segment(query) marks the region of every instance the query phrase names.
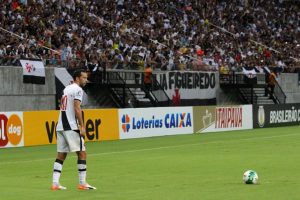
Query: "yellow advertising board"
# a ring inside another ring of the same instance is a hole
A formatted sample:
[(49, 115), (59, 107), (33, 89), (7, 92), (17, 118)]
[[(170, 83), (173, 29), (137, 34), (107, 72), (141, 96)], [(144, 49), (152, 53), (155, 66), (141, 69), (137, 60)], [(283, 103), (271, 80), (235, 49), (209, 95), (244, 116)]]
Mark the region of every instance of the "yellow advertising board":
[(0, 112), (0, 148), (15, 147), (25, 146), (24, 145), (24, 138), (23, 113), (21, 112)]
[[(24, 122), (24, 146), (31, 146), (49, 144), (56, 144), (56, 126), (59, 114), (59, 111), (33, 111), (29, 112), (23, 112)], [(86, 129), (86, 136), (85, 141), (115, 140), (119, 139), (118, 110), (116, 109), (98, 109), (96, 110), (83, 110), (83, 118)]]

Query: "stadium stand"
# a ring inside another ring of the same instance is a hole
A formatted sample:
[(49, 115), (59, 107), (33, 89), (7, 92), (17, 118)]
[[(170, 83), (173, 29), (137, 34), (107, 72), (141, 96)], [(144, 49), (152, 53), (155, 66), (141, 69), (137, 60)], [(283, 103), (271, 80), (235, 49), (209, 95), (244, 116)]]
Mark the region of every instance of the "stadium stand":
[[(167, 0), (154, 1), (150, 0), (96, 0), (90, 1), (68, 0), (2, 0), (0, 18), (1, 28), (22, 36), (23, 40), (2, 30), (0, 37), (0, 65), (18, 65), (18, 58), (42, 58), (48, 66), (60, 65), (69, 68), (85, 66), (92, 71), (99, 69), (141, 69), (147, 64), (158, 70), (217, 70), (221, 68), (226, 68), (232, 71), (242, 71), (241, 67), (247, 66), (252, 67), (278, 67), (285, 72), (296, 72), (299, 65), (300, 43), (300, 22), (299, 1), (272, 0), (239, 0), (235, 1), (217, 0)], [(41, 45), (59, 51), (56, 53), (40, 46)]]

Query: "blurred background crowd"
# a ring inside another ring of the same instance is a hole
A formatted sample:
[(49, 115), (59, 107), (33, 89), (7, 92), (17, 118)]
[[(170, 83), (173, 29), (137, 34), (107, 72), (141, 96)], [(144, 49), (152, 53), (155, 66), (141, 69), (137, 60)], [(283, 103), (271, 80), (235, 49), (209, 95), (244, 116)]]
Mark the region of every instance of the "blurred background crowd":
[[(60, 65), (69, 68), (80, 67), (84, 66), (92, 71), (100, 69), (142, 69), (146, 66), (150, 66), (155, 70), (207, 70), (214, 71), (219, 70), (223, 72), (241, 70), (241, 67), (279, 67), (285, 72), (298, 72), (300, 49), (300, 1), (272, 0), (236, 0), (232, 1), (222, 0), (91, 0), (87, 1), (75, 0), (1, 0), (0, 9), (0, 23), (2, 27), (0, 37), (0, 65), (18, 65), (19, 58), (34, 58), (43, 59), (48, 66)], [(8, 32), (15, 32), (15, 36)]]

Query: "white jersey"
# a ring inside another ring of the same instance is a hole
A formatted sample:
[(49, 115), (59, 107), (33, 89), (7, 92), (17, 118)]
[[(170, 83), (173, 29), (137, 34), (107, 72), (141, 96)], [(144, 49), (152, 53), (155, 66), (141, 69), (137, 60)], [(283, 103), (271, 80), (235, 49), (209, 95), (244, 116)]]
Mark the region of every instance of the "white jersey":
[(82, 88), (75, 83), (73, 83), (65, 88), (63, 92), (63, 95), (61, 99), (60, 112), (58, 123), (56, 129), (58, 131), (77, 130), (78, 130), (78, 125), (77, 120), (75, 114), (74, 104), (74, 100), (80, 100), (78, 101), (82, 102), (83, 95), (83, 91)]

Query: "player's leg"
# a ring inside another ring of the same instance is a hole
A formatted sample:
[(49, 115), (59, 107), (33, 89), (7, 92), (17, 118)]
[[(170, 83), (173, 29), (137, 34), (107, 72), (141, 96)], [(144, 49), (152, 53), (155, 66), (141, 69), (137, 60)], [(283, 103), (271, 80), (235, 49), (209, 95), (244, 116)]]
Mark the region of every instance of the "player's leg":
[(96, 189), (96, 187), (89, 185), (86, 181), (87, 168), (86, 161), (86, 151), (78, 151), (77, 153), (76, 151), (78, 158), (78, 166), (79, 184), (78, 189), (83, 190), (87, 190)]
[(67, 153), (58, 152), (57, 157), (54, 163), (53, 170), (53, 178), (52, 185), (51, 189), (54, 190), (63, 190), (67, 188), (65, 187), (60, 185), (60, 182), (59, 182), (63, 166), (63, 163), (67, 155)]
[(53, 170), (53, 177), (51, 189), (54, 190), (63, 190), (67, 188), (65, 187), (60, 185), (60, 182), (59, 182), (63, 166), (63, 163), (67, 156), (67, 152), (69, 152), (69, 149), (66, 141), (63, 132), (57, 132), (57, 157), (54, 163)]
[(76, 152), (78, 157), (77, 166), (78, 164), (78, 168), (79, 184), (81, 185), (85, 185), (86, 183), (86, 171), (87, 173), (86, 168), (86, 151), (80, 151)]
[(86, 162), (86, 152), (84, 139), (80, 134), (78, 131), (68, 131), (68, 133), (64, 135), (66, 135), (66, 139), (69, 146), (71, 152), (76, 152), (78, 157), (78, 161), (77, 162), (78, 168), (79, 184), (78, 189), (86, 190), (91, 189), (96, 189), (96, 188), (86, 183), (86, 175), (87, 171)]

